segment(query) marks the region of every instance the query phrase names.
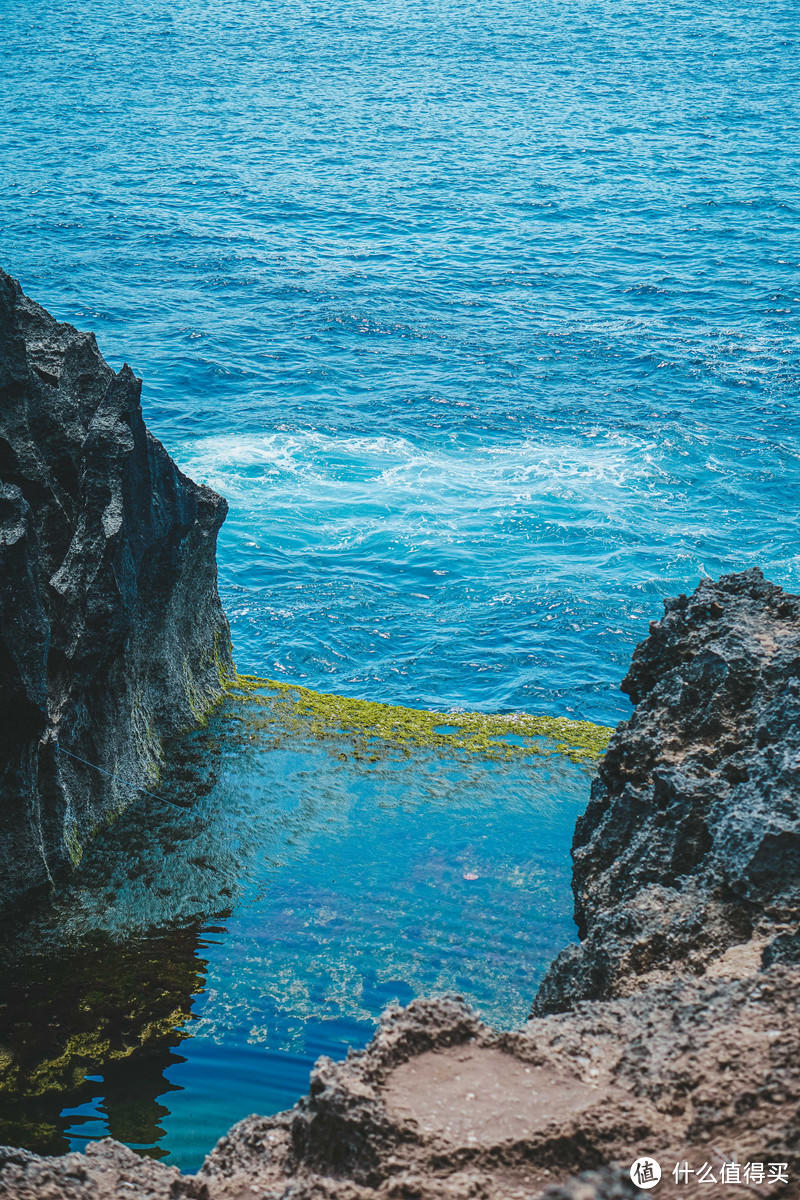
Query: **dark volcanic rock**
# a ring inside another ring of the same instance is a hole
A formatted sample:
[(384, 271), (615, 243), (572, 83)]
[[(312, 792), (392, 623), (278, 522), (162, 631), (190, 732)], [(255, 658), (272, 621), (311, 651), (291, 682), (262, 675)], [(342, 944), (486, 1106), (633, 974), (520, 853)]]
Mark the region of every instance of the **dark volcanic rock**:
[(534, 1004), (535, 1015), (570, 1008), (578, 999), (619, 996), (676, 972), (701, 974), (745, 953), (769, 961), (799, 961), (797, 927), (800, 910), (800, 598), (787, 595), (753, 570), (701, 583), (693, 595), (665, 602), (665, 618), (651, 626), (650, 636), (637, 649), (622, 687), (637, 706), (631, 718), (617, 728), (594, 784), (589, 805), (577, 824), (573, 843), (575, 912), (582, 943), (563, 951), (549, 971)]
[[(126, 365), (117, 375), (104, 361), (92, 336), (60, 323), (23, 295), (18, 283), (0, 271), (0, 797), (0, 904), (46, 881), (79, 855), (91, 832), (132, 800), (136, 786), (152, 786), (158, 777), (163, 739), (197, 722), (222, 693), (221, 678), (231, 667), (229, 630), (217, 594), (215, 546), (227, 506), (219, 496), (182, 475), (159, 442), (145, 429), (140, 406), (140, 382)], [(102, 768), (95, 770), (67, 755), (67, 751)]]

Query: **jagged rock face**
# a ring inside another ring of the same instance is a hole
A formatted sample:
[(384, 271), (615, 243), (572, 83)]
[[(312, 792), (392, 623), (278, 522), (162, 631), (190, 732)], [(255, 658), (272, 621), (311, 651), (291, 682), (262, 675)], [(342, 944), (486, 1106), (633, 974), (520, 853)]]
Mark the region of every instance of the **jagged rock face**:
[(637, 650), (622, 686), (637, 707), (629, 721), (619, 725), (594, 783), (588, 808), (577, 824), (573, 843), (575, 912), (582, 944), (564, 950), (549, 971), (533, 1007), (536, 1014), (566, 1009), (580, 999), (619, 996), (676, 971), (702, 974), (733, 952), (769, 961), (800, 962), (797, 928), (800, 905), (800, 598), (788, 595), (753, 571), (702, 582), (693, 595), (665, 602), (665, 615)]
[[(219, 602), (216, 581), (216, 536), (227, 510), (224, 499), (182, 475), (163, 447), (145, 428), (140, 405), (141, 383), (126, 365), (116, 374), (102, 358), (93, 336), (58, 322), (24, 295), (18, 283), (0, 271), (0, 830), (0, 903), (5, 903), (77, 860), (92, 831), (130, 802), (137, 786), (155, 785), (164, 739), (195, 723), (222, 694), (221, 678), (231, 667), (229, 628)], [(67, 751), (98, 766), (95, 770), (67, 755)]]
[(247, 1117), (221, 1139), (197, 1175), (179, 1177), (174, 1168), (135, 1158), (131, 1151), (109, 1139), (88, 1148), (88, 1153), (49, 1159), (0, 1147), (0, 1198), (10, 1200), (242, 1200), (467, 1200), (632, 1200), (643, 1193), (630, 1182), (630, 1165), (641, 1153), (656, 1157), (665, 1172), (656, 1194), (675, 1198), (699, 1194), (673, 1182), (675, 1164), (711, 1165), (715, 1182), (707, 1191), (730, 1200), (740, 1189), (721, 1185), (722, 1162), (784, 1163), (786, 1175), (763, 1192), (776, 1200), (796, 1200), (800, 1150), (800, 1028), (796, 1018), (799, 968), (777, 966), (743, 979), (681, 980), (624, 999), (581, 1005), (573, 1012), (538, 1019), (516, 1032), (499, 1032), (486, 1027), (458, 1001), (414, 1001), (406, 1010), (387, 1013), (370, 1048), (340, 1064), (322, 1058), (312, 1074), (310, 1093), (293, 1111), (270, 1117)]

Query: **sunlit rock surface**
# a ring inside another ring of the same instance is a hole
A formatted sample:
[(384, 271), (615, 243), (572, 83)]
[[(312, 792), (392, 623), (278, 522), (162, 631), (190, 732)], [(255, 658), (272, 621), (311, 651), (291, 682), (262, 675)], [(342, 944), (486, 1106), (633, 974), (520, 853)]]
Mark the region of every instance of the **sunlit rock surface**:
[(159, 442), (145, 428), (140, 405), (141, 384), (127, 365), (116, 374), (101, 356), (93, 336), (60, 323), (22, 294), (19, 283), (0, 271), (0, 819), (0, 904), (49, 881), (58, 871), (79, 860), (88, 838), (130, 802), (136, 787), (157, 785), (162, 739), (196, 723), (222, 693), (221, 681), (230, 665), (230, 634), (217, 594), (215, 547), (227, 506), (219, 496), (182, 475)]
[(797, 1177), (800, 1032), (796, 1019), (798, 970), (775, 966), (742, 979), (680, 980), (622, 1000), (582, 1005), (573, 1012), (535, 1020), (518, 1032), (500, 1033), (485, 1026), (458, 1001), (419, 1001), (388, 1014), (368, 1051), (340, 1064), (322, 1058), (312, 1074), (309, 1094), (293, 1111), (269, 1118), (247, 1117), (222, 1138), (197, 1176), (182, 1177), (172, 1168), (137, 1159), (129, 1149), (109, 1140), (90, 1146), (88, 1152), (50, 1160), (18, 1151), (0, 1151), (0, 1195), (17, 1200), (88, 1200), (95, 1197), (199, 1197), (210, 1200), (329, 1198), (333, 1200), (478, 1198), (497, 1200), (616, 1200), (641, 1194), (625, 1175), (640, 1152), (655, 1156), (665, 1169), (658, 1195), (687, 1195), (675, 1187), (670, 1174), (676, 1162), (712, 1163), (718, 1181), (722, 1161), (786, 1162), (790, 1183), (771, 1187), (769, 1194), (789, 1200)]
[(619, 726), (600, 768), (587, 810), (577, 823), (573, 845), (575, 914), (582, 942), (565, 949), (552, 966), (536, 998), (534, 1014), (570, 1008), (576, 1001), (621, 995), (678, 973), (702, 975), (731, 960), (800, 961), (797, 920), (800, 909), (800, 598), (788, 595), (753, 570), (702, 582), (692, 596), (667, 601), (665, 615), (637, 649), (622, 686), (637, 707), (630, 719)]

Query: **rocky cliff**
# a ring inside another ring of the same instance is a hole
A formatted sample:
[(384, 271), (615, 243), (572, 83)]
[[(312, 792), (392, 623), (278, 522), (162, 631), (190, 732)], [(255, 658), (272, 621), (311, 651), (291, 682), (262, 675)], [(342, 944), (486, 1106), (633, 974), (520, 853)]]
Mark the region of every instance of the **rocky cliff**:
[(321, 1059), (311, 1077), (309, 1094), (290, 1113), (245, 1119), (220, 1141), (197, 1176), (185, 1177), (107, 1140), (80, 1154), (50, 1160), (14, 1150), (0, 1151), (0, 1196), (23, 1200), (88, 1200), (97, 1196), (165, 1200), (240, 1200), (248, 1194), (271, 1200), (618, 1200), (645, 1194), (630, 1181), (629, 1165), (642, 1154), (653, 1155), (664, 1169), (653, 1196), (757, 1196), (794, 1200), (800, 1195), (800, 981), (798, 918), (800, 599), (786, 595), (755, 571), (702, 583), (693, 595), (668, 602), (665, 615), (636, 652), (625, 686), (637, 706), (631, 719), (617, 729), (575, 836), (575, 895), (581, 942), (559, 955), (534, 1002), (535, 1016), (518, 1032), (490, 1030), (459, 1001), (418, 1001), (387, 1014), (371, 1046), (341, 1064)]
[(534, 1015), (568, 1009), (578, 1000), (620, 996), (678, 973), (702, 976), (736, 947), (769, 962), (800, 960), (797, 920), (800, 909), (800, 598), (788, 595), (753, 570), (701, 583), (693, 595), (666, 602), (664, 618), (637, 649), (622, 685), (636, 707), (631, 719), (617, 728), (592, 788), (590, 804), (577, 823), (573, 844), (575, 912), (581, 942), (564, 950), (552, 966), (534, 1004)]
[(160, 443), (145, 428), (140, 405), (141, 383), (126, 365), (116, 374), (100, 355), (94, 336), (60, 323), (24, 295), (18, 283), (0, 271), (0, 830), (0, 904), (40, 885), (80, 857), (86, 840), (136, 795), (136, 788), (156, 785), (164, 739), (197, 722), (222, 693), (221, 679), (231, 667), (229, 630), (217, 594), (215, 546), (227, 505), (218, 495), (183, 476)]

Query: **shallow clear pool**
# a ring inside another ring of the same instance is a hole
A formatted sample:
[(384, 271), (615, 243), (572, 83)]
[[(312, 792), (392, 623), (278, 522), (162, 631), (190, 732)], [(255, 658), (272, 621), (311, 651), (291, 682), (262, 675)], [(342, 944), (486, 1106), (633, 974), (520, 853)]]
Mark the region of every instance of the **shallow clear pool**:
[(376, 744), (361, 756), (352, 741), (251, 735), (233, 702), (182, 750), (160, 794), (187, 809), (143, 797), (94, 846), (71, 885), (38, 912), (12, 941), (0, 1005), (5, 1050), (14, 1062), (0, 1100), (0, 1139), (53, 1151), (109, 1133), (191, 1169), (237, 1118), (289, 1108), (306, 1089), (310, 1066), (321, 1053), (338, 1057), (366, 1043), (383, 1008), (423, 993), (454, 992), (464, 996), (489, 1019), (506, 1028), (524, 1020), (544, 967), (572, 934), (568, 847), (575, 818), (586, 802), (591, 770), (558, 756), (507, 761), (421, 750), (409, 753)]

